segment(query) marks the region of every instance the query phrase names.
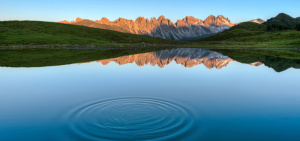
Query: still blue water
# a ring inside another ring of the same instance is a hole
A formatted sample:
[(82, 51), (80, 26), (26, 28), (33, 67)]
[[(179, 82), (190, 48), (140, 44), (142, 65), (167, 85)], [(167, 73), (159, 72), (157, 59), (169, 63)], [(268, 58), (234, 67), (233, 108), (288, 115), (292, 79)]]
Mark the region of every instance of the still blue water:
[[(236, 141), (245, 140), (272, 140), (276, 141), (287, 140), (296, 141), (300, 139), (300, 94), (299, 90), (300, 74), (300, 69), (291, 68), (281, 72), (277, 72), (263, 64), (256, 66), (240, 63), (225, 56), (211, 56), (206, 54), (211, 62), (215, 59), (223, 61), (227, 59), (229, 63), (217, 69), (218, 65), (212, 65), (213, 69), (202, 63), (192, 66), (178, 63), (180, 58), (167, 63), (162, 67), (148, 63), (141, 65), (137, 63), (119, 63), (123, 58), (116, 58), (108, 61), (104, 66), (102, 61), (88, 63), (46, 67), (26, 68), (18, 68), (0, 67), (0, 141), (62, 141), (85, 140), (184, 140), (188, 141), (199, 140), (215, 141), (222, 140)], [(188, 56), (187, 61), (195, 61), (195, 57)]]

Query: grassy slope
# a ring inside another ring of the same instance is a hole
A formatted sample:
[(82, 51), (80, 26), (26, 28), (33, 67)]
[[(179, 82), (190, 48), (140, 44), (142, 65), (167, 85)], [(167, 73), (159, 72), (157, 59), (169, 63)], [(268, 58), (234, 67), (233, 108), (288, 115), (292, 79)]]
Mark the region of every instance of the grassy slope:
[(183, 42), (162, 39), (145, 36), (122, 33), (114, 31), (93, 28), (80, 26), (48, 22), (28, 21), (7, 21), (5, 22), (0, 22), (0, 46), (25, 45), (96, 45), (119, 44), (140, 44), (143, 42), (150, 44), (180, 44)]
[(79, 25), (83, 26), (96, 28), (103, 29), (111, 30), (125, 33), (130, 33), (130, 31), (128, 29), (124, 28), (121, 26), (108, 25), (104, 24), (100, 24), (90, 20), (85, 20), (81, 21), (73, 24), (75, 25)]
[(34, 67), (53, 66), (70, 64), (84, 62), (106, 59), (133, 54), (142, 53), (147, 52), (158, 51), (158, 49), (130, 49), (132, 50), (126, 49), (88, 49), (78, 50), (58, 49), (11, 49), (7, 50), (0, 50), (0, 66), (11, 67)]
[(300, 47), (300, 32), (298, 31), (293, 30), (283, 31), (276, 31), (268, 32), (267, 29), (267, 25), (259, 24), (250, 22), (246, 22), (235, 26), (228, 30), (213, 36), (207, 38), (196, 40), (191, 43), (195, 44), (199, 44), (220, 45), (245, 46), (253, 46), (268, 47), (272, 46), (281, 47)]

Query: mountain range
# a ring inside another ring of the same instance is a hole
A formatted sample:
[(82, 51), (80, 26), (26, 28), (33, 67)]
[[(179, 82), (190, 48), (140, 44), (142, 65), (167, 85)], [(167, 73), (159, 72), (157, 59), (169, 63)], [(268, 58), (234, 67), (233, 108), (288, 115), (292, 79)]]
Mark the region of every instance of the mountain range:
[(234, 24), (230, 22), (230, 20), (221, 15), (217, 16), (209, 15), (205, 20), (201, 20), (191, 16), (188, 16), (181, 20), (179, 20), (175, 23), (161, 15), (158, 19), (154, 17), (150, 19), (142, 17), (137, 18), (135, 21), (122, 18), (120, 18), (114, 21), (110, 21), (104, 17), (100, 20), (93, 21), (84, 19), (78, 18), (74, 21), (68, 22), (70, 21), (62, 21), (58, 23), (72, 24), (97, 28), (105, 29), (134, 34), (151, 36), (152, 37), (156, 37), (165, 39), (178, 40), (186, 41), (205, 37), (213, 35), (219, 33), (232, 27)]

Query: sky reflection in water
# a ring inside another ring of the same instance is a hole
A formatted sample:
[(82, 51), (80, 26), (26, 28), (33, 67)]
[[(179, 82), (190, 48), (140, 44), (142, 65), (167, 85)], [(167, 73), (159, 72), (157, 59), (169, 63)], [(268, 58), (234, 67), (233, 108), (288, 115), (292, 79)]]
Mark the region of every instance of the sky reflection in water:
[[(191, 57), (187, 52), (173, 60), (168, 52), (169, 57), (163, 61), (148, 60), (149, 63), (163, 64), (167, 62), (162, 69), (160, 65), (152, 66), (140, 61), (146, 57), (141, 57), (137, 64), (131, 63), (134, 57), (129, 58), (130, 62), (120, 66), (120, 59), (103, 60), (99, 63), (95, 62), (51, 67), (29, 68), (14, 68), (0, 67), (0, 82), (1, 89), (0, 102), (0, 140), (95, 140), (97, 135), (104, 133), (111, 134), (116, 128), (124, 130), (126, 123), (147, 120), (142, 123), (132, 123), (126, 127), (131, 130), (132, 139), (161, 139), (159, 133), (169, 133), (170, 137), (165, 139), (173, 139), (171, 135), (187, 140), (296, 140), (300, 138), (300, 109), (298, 88), (300, 77), (298, 69), (291, 68), (280, 73), (262, 64), (257, 67), (232, 60), (224, 66), (224, 61), (231, 58), (222, 56), (217, 57), (199, 58), (200, 53)], [(147, 137), (137, 133), (132, 129), (150, 128), (161, 120), (166, 120), (164, 129), (173, 129), (171, 130), (156, 130), (144, 130)], [(179, 125), (185, 125), (172, 128), (166, 128), (174, 124), (167, 124), (172, 120)], [(123, 113), (125, 105), (128, 113), (141, 113), (129, 116)], [(80, 127), (80, 132), (73, 131), (73, 124)], [(189, 131), (186, 127), (193, 128), (190, 135), (179, 131)], [(197, 64), (192, 67), (185, 67), (189, 62)], [(104, 107), (102, 101), (110, 101)], [(173, 114), (180, 122), (173, 118), (168, 114)], [(73, 117), (74, 111), (81, 111)], [(93, 108), (83, 108), (90, 104)], [(101, 102), (96, 107), (92, 104)], [(217, 69), (218, 65), (222, 65), (221, 69)], [(114, 135), (114, 139), (122, 137)], [(114, 110), (104, 110), (108, 107)], [(189, 123), (193, 123), (193, 127), (190, 127)], [(109, 129), (107, 123), (111, 124)], [(102, 140), (103, 135), (98, 138)]]

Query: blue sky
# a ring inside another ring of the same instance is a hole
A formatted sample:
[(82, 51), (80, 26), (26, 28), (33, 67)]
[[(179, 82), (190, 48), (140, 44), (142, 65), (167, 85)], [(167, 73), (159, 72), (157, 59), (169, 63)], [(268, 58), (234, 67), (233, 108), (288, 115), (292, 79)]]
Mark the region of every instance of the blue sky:
[(30, 20), (49, 21), (74, 20), (78, 17), (86, 19), (95, 20), (101, 19), (101, 17), (106, 17), (111, 20), (114, 20), (120, 17), (135, 20), (137, 17), (142, 16), (147, 18), (156, 17), (163, 15), (167, 18), (171, 19), (174, 22), (187, 16), (193, 16), (203, 20), (208, 16), (212, 14), (215, 15), (223, 15), (228, 18), (234, 23), (258, 18), (267, 19), (275, 16), (279, 13), (283, 12), (295, 17), (300, 17), (300, 0), (231, 0), (227, 1), (221, 0), (146, 0), (148, 1), (140, 0), (0, 0), (0, 21), (7, 20)]

